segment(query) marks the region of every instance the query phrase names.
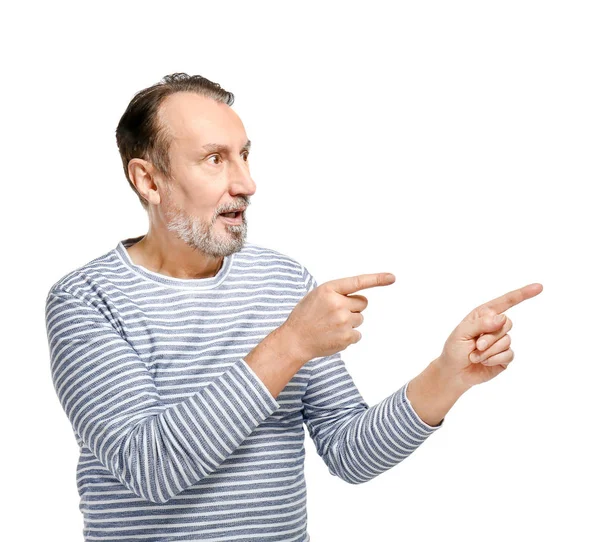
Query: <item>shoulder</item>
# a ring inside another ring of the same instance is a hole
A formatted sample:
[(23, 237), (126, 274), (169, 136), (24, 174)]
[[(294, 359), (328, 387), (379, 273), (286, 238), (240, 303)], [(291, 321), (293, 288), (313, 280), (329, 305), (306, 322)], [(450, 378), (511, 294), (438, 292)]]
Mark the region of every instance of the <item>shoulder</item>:
[(52, 284), (47, 295), (65, 292), (73, 294), (78, 291), (85, 290), (92, 291), (97, 288), (98, 279), (102, 277), (104, 273), (113, 269), (116, 271), (119, 266), (120, 261), (115, 249), (112, 249), (65, 274)]

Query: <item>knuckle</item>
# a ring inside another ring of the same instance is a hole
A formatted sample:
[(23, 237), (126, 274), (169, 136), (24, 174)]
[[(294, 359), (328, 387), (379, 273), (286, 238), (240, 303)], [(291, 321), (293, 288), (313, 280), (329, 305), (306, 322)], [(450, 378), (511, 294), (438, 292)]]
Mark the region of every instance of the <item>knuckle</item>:
[(345, 324), (348, 322), (348, 312), (340, 308), (339, 308), (335, 310), (335, 317), (336, 321)]
[(337, 298), (337, 296), (333, 297), (333, 296), (329, 298), (329, 305), (334, 312), (338, 312), (342, 310), (342, 305), (341, 301)]
[(327, 292), (325, 296), (324, 295), (324, 299), (327, 305), (332, 308), (335, 309), (341, 308), (342, 304), (342, 301), (340, 297), (334, 290)]
[(327, 301), (333, 297), (333, 290), (326, 285), (321, 285), (308, 294), (313, 294), (319, 301), (323, 300)]
[(358, 327), (363, 324), (364, 319), (360, 313), (356, 313), (358, 314), (353, 314), (352, 319), (352, 327), (354, 328)]

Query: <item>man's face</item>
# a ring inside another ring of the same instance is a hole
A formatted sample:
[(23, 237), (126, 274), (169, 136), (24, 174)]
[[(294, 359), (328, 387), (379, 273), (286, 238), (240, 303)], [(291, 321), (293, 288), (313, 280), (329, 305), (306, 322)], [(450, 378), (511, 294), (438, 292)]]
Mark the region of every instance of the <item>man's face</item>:
[(194, 93), (180, 92), (167, 97), (159, 109), (159, 121), (166, 125), (171, 138), (169, 153), (171, 177), (168, 181), (166, 193), (162, 193), (161, 205), (166, 226), (191, 247), (213, 257), (223, 257), (238, 251), (243, 247), (247, 233), (247, 226), (245, 212), (238, 213), (234, 219), (228, 219), (220, 214), (236, 209), (245, 209), (250, 203), (249, 197), (256, 192), (256, 186), (250, 175), (248, 161), (248, 140), (243, 124), (237, 115), (228, 105), (214, 101)]

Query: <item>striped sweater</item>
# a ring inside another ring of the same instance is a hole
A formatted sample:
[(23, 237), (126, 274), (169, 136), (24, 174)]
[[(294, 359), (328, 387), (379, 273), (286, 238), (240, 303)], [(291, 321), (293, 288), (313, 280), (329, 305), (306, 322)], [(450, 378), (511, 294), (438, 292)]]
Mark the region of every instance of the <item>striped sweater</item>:
[(352, 484), (364, 483), (402, 461), (444, 423), (431, 427), (419, 418), (406, 396), (406, 385), (370, 409), (358, 391), (339, 354), (312, 359), (300, 369), (275, 399), (243, 358), (267, 335), (284, 323), (294, 306), (318, 283), (299, 262), (276, 251), (247, 242), (240, 251), (224, 258), (222, 267), (213, 278), (178, 279), (150, 271), (132, 262), (126, 248), (143, 237), (121, 240), (115, 248), (63, 277), (51, 287), (46, 300), (46, 323), (53, 385), (80, 447), (76, 476), (85, 541), (308, 541), (304, 470), (304, 423), (330, 473)]

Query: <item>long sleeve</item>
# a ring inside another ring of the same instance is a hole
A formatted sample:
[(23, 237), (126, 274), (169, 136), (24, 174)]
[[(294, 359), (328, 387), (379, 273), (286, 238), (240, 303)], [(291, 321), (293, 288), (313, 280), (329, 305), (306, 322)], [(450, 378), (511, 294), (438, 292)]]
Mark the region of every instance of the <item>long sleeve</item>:
[[(414, 410), (406, 394), (408, 383), (373, 407), (369, 407), (360, 394), (347, 370), (339, 352), (333, 355), (310, 361), (311, 373), (304, 398), (303, 419), (320, 455), (331, 473), (352, 484), (363, 483), (391, 468), (407, 457), (425, 441), (429, 436), (443, 425), (444, 419), (436, 426), (431, 426), (422, 421)], [(303, 268), (303, 280), (308, 292), (317, 286), (316, 280)]]
[(77, 436), (108, 470), (126, 487), (139, 497), (155, 503), (165, 503), (212, 472), (235, 451), (252, 431), (280, 406), (264, 384), (241, 358), (218, 377), (189, 397), (173, 406), (163, 404), (153, 379), (145, 363), (91, 299), (54, 287), (49, 293), (46, 302), (46, 325), (50, 352), (52, 380), (60, 402)]

